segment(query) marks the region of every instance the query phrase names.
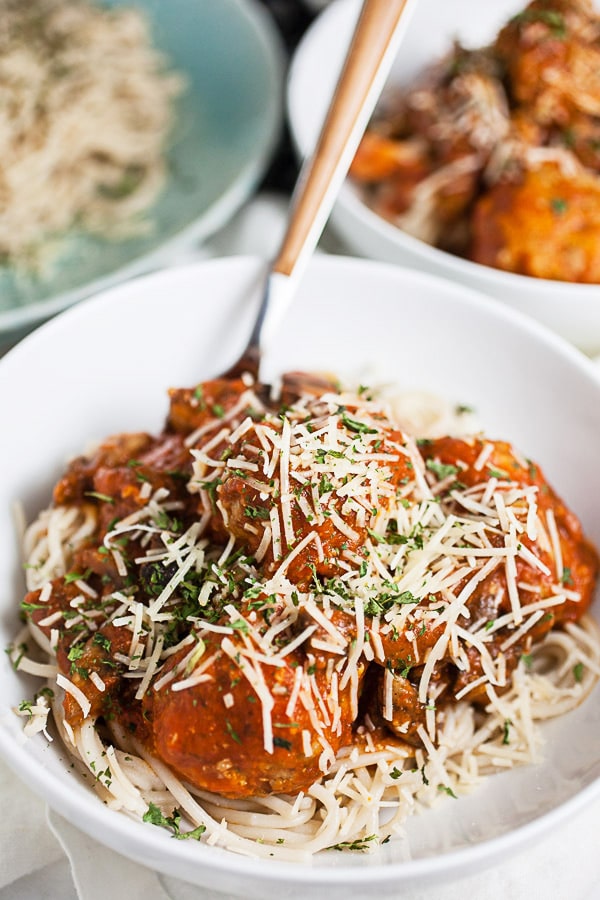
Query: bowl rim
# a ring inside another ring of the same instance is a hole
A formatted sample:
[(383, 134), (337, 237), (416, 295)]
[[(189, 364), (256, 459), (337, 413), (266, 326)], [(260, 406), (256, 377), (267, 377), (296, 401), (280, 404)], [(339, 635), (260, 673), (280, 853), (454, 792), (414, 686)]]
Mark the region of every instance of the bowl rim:
[(600, 283), (584, 283), (541, 278), (494, 268), (475, 261), (466, 259), (434, 246), (406, 232), (371, 209), (360, 197), (358, 191), (353, 185), (344, 184), (338, 196), (339, 208), (357, 218), (388, 240), (403, 245), (413, 254), (427, 263), (444, 266), (459, 275), (473, 267), (474, 274), (482, 284), (495, 278), (498, 282), (498, 287), (508, 292), (516, 286), (526, 291), (534, 291), (541, 286), (553, 296), (575, 289), (589, 296), (600, 293)]
[(218, 0), (228, 3), (248, 25), (248, 33), (253, 35), (269, 73), (269, 93), (264, 104), (266, 125), (254, 152), (226, 190), (196, 219), (178, 230), (172, 237), (115, 269), (84, 284), (46, 298), (0, 311), (0, 335), (41, 322), (85, 298), (92, 296), (126, 280), (160, 269), (177, 261), (177, 257), (189, 251), (223, 227), (251, 196), (266, 171), (283, 128), (284, 87), (286, 66), (286, 56), (282, 38), (265, 6), (257, 0)]
[[(22, 743), (0, 721), (0, 753), (15, 773), (48, 802), (50, 806), (90, 836), (106, 846), (148, 865), (150, 856), (156, 869), (167, 874), (186, 878), (185, 871), (175, 866), (213, 874), (216, 878), (230, 876), (257, 879), (277, 887), (294, 879), (312, 889), (334, 887), (405, 885), (454, 874), (485, 867), (504, 854), (522, 849), (574, 814), (600, 795), (600, 778), (579, 789), (573, 796), (527, 823), (490, 839), (433, 856), (378, 865), (325, 867), (319, 865), (250, 858), (226, 850), (183, 842), (167, 843), (161, 829), (151, 829), (105, 806), (91, 791), (82, 796), (78, 791), (65, 791), (62, 777), (45, 769), (36, 756), (22, 753)], [(337, 272), (345, 270), (378, 272), (393, 280), (417, 283), (460, 297), (468, 308), (483, 305), (493, 318), (506, 321), (562, 357), (600, 390), (600, 372), (595, 364), (564, 339), (534, 320), (473, 288), (444, 279), (439, 276), (385, 262), (334, 255), (318, 255), (309, 263), (313, 268)], [(217, 270), (262, 265), (265, 261), (253, 256), (234, 256), (202, 260), (183, 266), (144, 274), (133, 280), (115, 285), (69, 309), (37, 329), (11, 350), (0, 362), (0, 374), (23, 354), (30, 355), (40, 341), (46, 342), (68, 322), (86, 317), (88, 311), (117, 301), (120, 295), (150, 282), (167, 285), (171, 279), (200, 277), (206, 268)]]

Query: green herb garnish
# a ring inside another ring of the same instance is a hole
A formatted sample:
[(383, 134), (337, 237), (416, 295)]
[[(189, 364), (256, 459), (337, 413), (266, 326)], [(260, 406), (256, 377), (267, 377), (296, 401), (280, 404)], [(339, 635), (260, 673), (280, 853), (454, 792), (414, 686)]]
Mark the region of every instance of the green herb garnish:
[(181, 815), (176, 812), (167, 818), (155, 804), (150, 803), (147, 811), (143, 816), (143, 821), (155, 825), (167, 828), (172, 831), (172, 837), (179, 840), (192, 839), (199, 840), (206, 830), (205, 825), (200, 825), (196, 829), (186, 832), (180, 830)]
[(434, 474), (438, 479), (442, 480), (449, 476), (457, 474), (459, 470), (457, 466), (450, 464), (444, 464), (431, 459), (426, 460), (426, 468)]
[(244, 513), (248, 518), (255, 519), (269, 519), (270, 515), (269, 510), (263, 507), (259, 507), (250, 505), (247, 505), (244, 509)]
[(457, 795), (456, 795), (450, 787), (440, 784), (438, 786), (438, 791), (443, 792), (455, 799), (458, 799)]
[(84, 573), (72, 572), (68, 573), (64, 576), (64, 580), (65, 584), (69, 584), (78, 581), (84, 581), (88, 578), (91, 573), (91, 569), (87, 569)]
[(227, 732), (232, 738), (236, 743), (241, 744), (242, 742), (239, 736), (234, 729), (230, 722), (227, 719), (225, 722)]
[(85, 492), (85, 496), (91, 497), (100, 501), (105, 502), (111, 504), (115, 504), (115, 499), (108, 495), (99, 492), (93, 491)]
[(563, 198), (555, 197), (550, 199), (550, 205), (553, 212), (558, 215), (562, 215), (567, 211), (568, 207), (568, 202)]
[(342, 842), (331, 846), (331, 849), (342, 851), (354, 851), (363, 852), (369, 850), (372, 842), (378, 842), (378, 836), (374, 834), (351, 842)]

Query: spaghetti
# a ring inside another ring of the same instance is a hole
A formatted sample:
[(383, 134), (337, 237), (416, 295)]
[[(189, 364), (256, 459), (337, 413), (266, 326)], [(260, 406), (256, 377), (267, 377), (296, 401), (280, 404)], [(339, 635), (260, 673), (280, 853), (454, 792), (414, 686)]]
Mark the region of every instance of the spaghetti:
[[(212, 382), (172, 393), (168, 424), (162, 436), (119, 435), (102, 444), (91, 456), (74, 460), (55, 488), (54, 502), (25, 532), (28, 625), (10, 653), (17, 668), (48, 679), (47, 689), (20, 710), (29, 733), (46, 730), (50, 710), (68, 751), (94, 776), (96, 790), (105, 802), (174, 832), (246, 854), (300, 860), (327, 848), (366, 850), (397, 833), (408, 815), (446, 795), (469, 791), (485, 774), (540, 759), (541, 738), (534, 722), (564, 713), (582, 701), (600, 675), (600, 640), (587, 608), (595, 586), (597, 559), (578, 522), (549, 487), (538, 467), (505, 444), (479, 436), (438, 436), (442, 413), (416, 441), (387, 399), (364, 387), (352, 392), (310, 379), (285, 384), (282, 405), (273, 405), (249, 379)], [(31, 635), (45, 658), (38, 663), (24, 646)], [(427, 411), (405, 398), (396, 408), (422, 413)]]

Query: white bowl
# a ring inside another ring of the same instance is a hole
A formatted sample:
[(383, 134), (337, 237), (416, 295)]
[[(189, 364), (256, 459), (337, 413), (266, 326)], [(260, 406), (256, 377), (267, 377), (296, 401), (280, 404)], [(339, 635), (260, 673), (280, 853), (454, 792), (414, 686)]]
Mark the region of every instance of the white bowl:
[[(600, 285), (575, 284), (534, 278), (505, 272), (465, 260), (433, 247), (407, 234), (368, 208), (357, 189), (345, 183), (332, 214), (332, 224), (351, 250), (361, 255), (434, 273), (478, 289), (535, 318), (591, 355), (600, 353)], [(294, 142), (300, 155), (306, 155), (313, 147), (342, 63), (359, 7), (357, 0), (339, 0), (327, 8), (311, 26), (296, 51), (289, 75), (287, 97), (288, 116)], [(505, 21), (525, 6), (525, 0), (496, 0), (492, 3), (483, 3), (478, 0), (425, 0), (417, 4), (388, 82), (390, 86), (409, 85), (420, 71), (448, 51), (456, 37), (468, 47), (482, 46), (491, 40)]]
[[(290, 368), (325, 369), (349, 376), (379, 375), (409, 389), (419, 388), (475, 407), (489, 436), (510, 439), (527, 455), (541, 462), (550, 480), (579, 515), (589, 536), (600, 546), (600, 507), (592, 487), (597, 481), (597, 442), (600, 431), (600, 380), (594, 366), (570, 346), (525, 317), (477, 293), (427, 275), (367, 261), (322, 256), (312, 262), (266, 362), (266, 377)], [(69, 455), (77, 454), (92, 439), (124, 430), (159, 430), (167, 410), (167, 387), (191, 384), (222, 371), (242, 348), (257, 304), (264, 263), (253, 258), (229, 258), (171, 270), (133, 280), (71, 309), (33, 333), (0, 361), (0, 402), (6, 427), (0, 447), (0, 541), (0, 644), (6, 647), (19, 628), (17, 610), (24, 588), (10, 508), (19, 499), (29, 519), (48, 502), (50, 489)], [(397, 896), (402, 886), (430, 883), (468, 873), (514, 851), (560, 823), (587, 800), (600, 794), (600, 688), (576, 711), (544, 727), (547, 740), (544, 763), (494, 777), (470, 796), (446, 802), (407, 823), (407, 840), (389, 842), (372, 855), (334, 853), (316, 859), (312, 866), (245, 858), (201, 843), (172, 841), (167, 833), (107, 809), (72, 769), (57, 741), (48, 746), (41, 734), (26, 742), (12, 708), (39, 686), (12, 669), (5, 654), (0, 663), (0, 751), (14, 770), (60, 814), (102, 843), (144, 864), (196, 884), (257, 898), (280, 895), (289, 898), (366, 896)]]

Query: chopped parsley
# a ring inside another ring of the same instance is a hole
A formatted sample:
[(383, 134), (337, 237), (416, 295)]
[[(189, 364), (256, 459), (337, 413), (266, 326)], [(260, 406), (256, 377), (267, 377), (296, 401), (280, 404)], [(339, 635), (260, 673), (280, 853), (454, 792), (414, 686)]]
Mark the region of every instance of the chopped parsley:
[(531, 654), (522, 654), (520, 658), (524, 665), (527, 670), (531, 669), (533, 662), (533, 658)]
[(568, 207), (568, 202), (564, 198), (558, 197), (553, 197), (550, 201), (550, 205), (553, 212), (557, 215), (562, 215), (567, 211)]
[(54, 691), (50, 688), (46, 686), (37, 691), (34, 696), (35, 702), (40, 697), (44, 697), (48, 699), (54, 699)]
[(31, 719), (33, 716), (33, 708), (32, 710), (33, 705), (32, 701), (28, 700), (24, 700), (19, 703), (18, 708), (19, 712), (29, 713), (28, 714)]
[(111, 504), (115, 503), (114, 497), (99, 492), (93, 491), (87, 491), (84, 495), (98, 500), (104, 502)]
[(153, 521), (157, 527), (163, 530), (178, 533), (182, 531), (183, 526), (180, 520), (175, 517), (168, 516), (168, 513), (161, 509), (154, 517)]
[(430, 471), (440, 480), (442, 480), (452, 475), (457, 474), (459, 470), (457, 466), (450, 464), (446, 464), (430, 459), (426, 460), (426, 468)]
[(406, 660), (399, 660), (400, 665), (398, 666), (399, 672), (400, 677), (407, 679), (409, 672), (413, 667), (412, 661), (412, 657), (410, 653)]
[(236, 743), (241, 744), (242, 742), (239, 736), (231, 724), (227, 719), (225, 722), (226, 729), (228, 733), (231, 737)]
[(525, 25), (538, 22), (547, 26), (552, 36), (559, 39), (565, 38), (567, 33), (566, 25), (564, 17), (561, 13), (555, 10), (541, 9), (527, 9), (512, 18), (512, 22)]
[(345, 454), (341, 451), (329, 450), (324, 449), (326, 448), (317, 448), (315, 452), (315, 459), (317, 463), (322, 464), (326, 463), (326, 456), (328, 455), (332, 457), (341, 459), (345, 458)]
[(323, 496), (324, 494), (332, 491), (334, 487), (332, 483), (325, 474), (323, 474), (320, 481), (318, 490), (319, 496)]
[(25, 613), (30, 614), (36, 610), (40, 609), (47, 608), (47, 604), (37, 603), (33, 603), (23, 600), (20, 605), (21, 610)]
[(111, 651), (111, 643), (110, 639), (100, 633), (100, 632), (96, 632), (93, 637), (92, 642), (95, 645), (99, 646), (108, 653)]
[(378, 835), (373, 834), (353, 841), (342, 842), (331, 846), (331, 849), (342, 851), (354, 851), (363, 852), (369, 850), (373, 842), (378, 842)]
[(376, 616), (384, 614), (397, 605), (418, 604), (420, 601), (409, 591), (399, 592), (396, 586), (389, 582), (385, 582), (386, 586), (392, 587), (392, 591), (380, 593), (375, 597), (370, 597), (364, 605), (364, 614), (371, 616)]
[(121, 178), (116, 183), (102, 183), (98, 185), (97, 190), (99, 195), (109, 200), (121, 200), (133, 194), (144, 181), (145, 171), (144, 167), (136, 164), (130, 164), (126, 168)]
[(571, 570), (569, 567), (564, 567), (563, 572), (561, 578), (561, 582), (564, 586), (573, 585), (573, 580)]
[(347, 415), (345, 411), (342, 411), (340, 417), (343, 424), (351, 431), (355, 433), (368, 434), (378, 434), (378, 429), (370, 427), (367, 424), (354, 419)]
[(455, 799), (458, 799), (457, 795), (454, 792), (450, 787), (445, 785), (439, 784), (438, 786), (438, 790), (439, 792), (443, 792), (447, 794), (451, 797)]
[(264, 507), (260, 507), (248, 505), (244, 509), (244, 513), (248, 518), (255, 519), (269, 519), (270, 515), (269, 510)]
[(84, 573), (72, 572), (68, 573), (64, 576), (64, 580), (65, 584), (69, 584), (78, 581), (84, 581), (88, 578), (91, 573), (91, 569), (87, 569)]
[(183, 840), (190, 839), (199, 840), (206, 830), (206, 825), (201, 825), (191, 831), (183, 832), (180, 829), (181, 816), (177, 811), (171, 816), (165, 816), (159, 808), (154, 804), (150, 803), (148, 809), (143, 816), (143, 821), (151, 824), (169, 829), (172, 833), (172, 837), (179, 840)]
[(509, 473), (502, 469), (498, 468), (490, 467), (488, 471), (489, 476), (494, 478), (511, 480)]
[(71, 664), (71, 675), (76, 674), (85, 679), (89, 679), (89, 672), (87, 668), (81, 667), (77, 664), (84, 654), (84, 647), (81, 645), (74, 645), (69, 650), (67, 657)]
[(200, 486), (205, 489), (209, 496), (212, 507), (216, 509), (216, 491), (219, 485), (222, 484), (222, 480), (217, 477), (207, 481), (203, 481), (199, 482)]

